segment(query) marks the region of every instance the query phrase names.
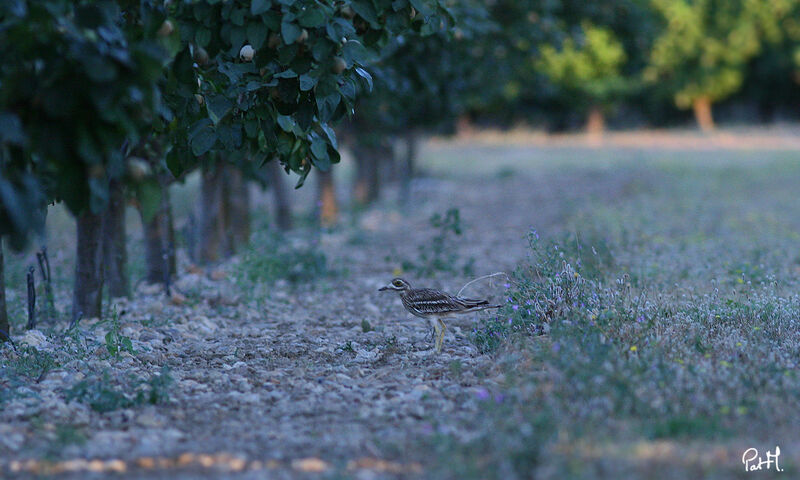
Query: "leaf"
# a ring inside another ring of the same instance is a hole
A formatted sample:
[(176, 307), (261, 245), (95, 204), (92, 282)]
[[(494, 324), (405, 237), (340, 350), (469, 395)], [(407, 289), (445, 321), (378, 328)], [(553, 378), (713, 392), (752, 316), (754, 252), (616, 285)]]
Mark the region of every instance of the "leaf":
[(265, 12), (269, 10), (271, 6), (271, 0), (253, 0), (251, 4), (251, 15), (258, 15)]
[(200, 46), (204, 47), (208, 45), (211, 39), (211, 30), (201, 27), (199, 27), (195, 33), (195, 42)]
[(418, 12), (424, 16), (430, 16), (433, 12), (425, 0), (408, 0), (411, 4)]
[(307, 91), (312, 89), (316, 84), (317, 79), (308, 74), (304, 74), (299, 77), (299, 83), (301, 91)]
[(315, 160), (314, 165), (322, 171), (327, 171), (330, 169), (331, 165), (330, 159), (328, 155), (326, 142), (321, 138), (315, 135), (311, 144), (311, 152)]
[(287, 69), (287, 70), (278, 73), (273, 76), (275, 78), (296, 78), (298, 74), (291, 69)]
[(216, 125), (229, 113), (233, 106), (233, 104), (229, 99), (222, 95), (206, 96), (206, 103), (207, 111), (212, 122)]
[(266, 26), (260, 22), (252, 22), (248, 24), (246, 30), (247, 34), (247, 38), (251, 45), (256, 49), (260, 48), (267, 36), (268, 30)]
[(325, 13), (322, 8), (318, 7), (305, 8), (307, 9), (298, 17), (298, 23), (302, 26), (310, 28), (316, 28), (324, 24), (326, 19)]
[(295, 125), (295, 121), (291, 116), (283, 115), (277, 115), (277, 122), (281, 128), (283, 130), (288, 133), (292, 132)]
[(349, 66), (355, 63), (363, 64), (368, 60), (369, 54), (366, 48), (358, 40), (348, 40), (342, 48), (342, 56)]
[(327, 137), (329, 142), (334, 149), (338, 150), (337, 139), (334, 130), (326, 123), (321, 123), (320, 126), (323, 131)]
[(367, 82), (370, 93), (371, 92), (373, 88), (373, 80), (371, 75), (364, 69), (360, 67), (356, 67), (355, 70), (357, 74)]
[(192, 151), (195, 156), (201, 156), (210, 150), (216, 142), (217, 138), (216, 132), (209, 126), (205, 126), (189, 137), (189, 141)]
[(355, 12), (374, 26), (378, 26), (378, 20), (377, 13), (374, 6), (371, 1), (367, 0), (357, 0), (352, 2), (351, 2), (350, 6)]
[(294, 43), (301, 33), (301, 29), (293, 23), (285, 21), (281, 23), (281, 34), (285, 43), (288, 45)]
[(307, 177), (310, 172), (310, 167), (307, 167), (304, 171), (300, 173), (300, 176), (296, 185), (295, 184), (295, 189), (298, 189), (302, 187)]
[(106, 348), (110, 355), (116, 356), (118, 349), (115, 340), (115, 336), (113, 332), (108, 332), (105, 336)]
[(316, 99), (319, 121), (326, 122), (331, 119), (339, 104), (341, 97), (337, 91), (324, 97), (317, 96)]

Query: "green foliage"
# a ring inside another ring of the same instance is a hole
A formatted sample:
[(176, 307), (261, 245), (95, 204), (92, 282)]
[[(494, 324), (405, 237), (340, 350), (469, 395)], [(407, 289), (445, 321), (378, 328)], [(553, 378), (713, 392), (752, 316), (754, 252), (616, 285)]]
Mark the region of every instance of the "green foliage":
[(369, 322), (365, 319), (363, 319), (361, 323), (362, 330), (363, 334), (373, 330), (373, 328)]
[(0, 187), (3, 193), (0, 208), (0, 234), (12, 234), (17, 246), (21, 236), (32, 230), (41, 228), (41, 210), (47, 200), (63, 200), (71, 211), (78, 212), (88, 209), (96, 213), (104, 210), (108, 197), (108, 179), (121, 177), (124, 171), (123, 142), (135, 142), (161, 108), (157, 83), (169, 54), (157, 32), (164, 18), (163, 8), (145, 0), (137, 5), (137, 17), (125, 16), (117, 3), (109, 1), (93, 2), (75, 2), (60, 0), (29, 1), (15, 0), (1, 6), (0, 51), (3, 61), (0, 67), (0, 117), (4, 132), (0, 138)]
[(168, 80), (170, 104), (177, 115), (166, 130), (176, 139), (166, 161), (174, 173), (179, 174), (195, 163), (194, 158), (212, 151), (224, 152), (232, 160), (253, 158), (263, 163), (277, 157), (286, 169), (300, 174), (299, 187), (314, 166), (324, 171), (339, 160), (336, 138), (331, 125), (353, 110), (359, 89), (372, 87), (372, 78), (365, 68), (394, 37), (406, 33), (426, 34), (450, 16), (435, 0), (384, 2), (358, 1), (336, 3), (311, 0), (229, 2), (205, 1), (177, 3), (172, 13), (177, 20), (185, 47), (177, 56)]
[(581, 30), (581, 35), (576, 39), (572, 37), (565, 39), (559, 48), (549, 44), (540, 46), (539, 58), (536, 64), (538, 69), (546, 75), (550, 81), (564, 89), (569, 94), (578, 95), (585, 101), (595, 104), (607, 104), (623, 93), (626, 88), (626, 82), (622, 74), (622, 67), (626, 59), (626, 54), (621, 44), (610, 29), (596, 26), (584, 21)]
[(17, 375), (21, 375), (33, 380), (39, 379), (58, 366), (56, 359), (51, 353), (25, 345), (19, 347), (16, 358), (11, 364), (14, 371)]
[(249, 250), (245, 252), (235, 274), (238, 281), (242, 284), (251, 285), (261, 283), (271, 284), (279, 280), (285, 280), (295, 284), (307, 282), (331, 275), (332, 271), (328, 264), (326, 254), (313, 245), (296, 246), (285, 238), (273, 235), (266, 235), (253, 243)]
[(776, 21), (790, 9), (788, 2), (777, 2), (777, 10), (769, 2), (698, 0), (652, 0), (653, 7), (663, 19), (664, 27), (654, 42), (650, 56), (650, 63), (644, 73), (646, 80), (672, 90), (675, 102), (681, 108), (689, 108), (696, 99), (704, 98), (714, 102), (728, 97), (739, 89), (743, 81), (745, 64), (759, 52), (765, 38), (778, 36)]
[[(585, 108), (588, 101), (610, 104), (624, 94), (632, 93), (638, 85), (635, 79), (645, 63), (652, 31), (652, 13), (645, 2), (637, 0), (618, 0), (599, 2), (587, 2), (575, 0), (559, 0), (543, 2), (532, 0), (521, 1), (502, 0), (490, 3), (489, 17), (498, 27), (490, 36), (482, 54), (491, 57), (491, 83), (500, 87), (483, 104), (482, 109), (507, 120), (520, 115), (551, 120), (563, 109)], [(563, 74), (548, 78), (548, 72), (566, 68), (579, 70), (582, 76), (595, 76), (594, 80), (574, 81)], [(551, 52), (542, 64), (542, 47)], [(549, 63), (560, 63), (557, 68)], [(603, 30), (614, 34), (602, 34)], [(615, 78), (625, 81), (615, 82)]]
[[(0, 234), (11, 235), (12, 246), (21, 247), (28, 233), (43, 226), (42, 210), (48, 201), (63, 200), (74, 214), (87, 210), (98, 213), (106, 207), (110, 179), (143, 180), (131, 174), (124, 158), (132, 147), (155, 142), (165, 144), (165, 162), (155, 161), (160, 172), (166, 166), (177, 176), (198, 165), (198, 158), (214, 160), (222, 153), (229, 162), (280, 160), (286, 169), (300, 174), (299, 187), (313, 166), (325, 171), (340, 158), (332, 123), (353, 111), (358, 90), (373, 83), (365, 67), (394, 38), (402, 34), (429, 35), (443, 23), (450, 25), (450, 15), (437, 0), (364, 1), (266, 0), (220, 2), (216, 0), (165, 2), (154, 0), (82, 1), (54, 0), (13, 0), (0, 5), (0, 86)], [(136, 187), (140, 201), (159, 198), (153, 188)]]
[(451, 208), (443, 216), (437, 213), (432, 216), (429, 221), (432, 228), (437, 230), (437, 234), (433, 238), (429, 244), (421, 245), (418, 248), (419, 255), (417, 261), (403, 260), (402, 265), (403, 270), (413, 272), (419, 276), (431, 277), (440, 272), (451, 273), (462, 273), (466, 275), (472, 275), (474, 259), (470, 258), (462, 264), (456, 249), (456, 243), (462, 234), (460, 211), (456, 208)]
[(131, 339), (120, 332), (119, 315), (115, 308), (109, 320), (109, 330), (104, 337), (106, 348), (110, 355), (116, 358), (124, 351), (132, 355), (137, 354), (133, 348)]
[(403, 35), (392, 40), (381, 56), (368, 66), (375, 80), (362, 91), (354, 122), (359, 132), (359, 141), (364, 142), (364, 133), (376, 135), (399, 134), (410, 130), (433, 129), (451, 130), (456, 118), (472, 105), (480, 103), (494, 92), (494, 66), (484, 50), (490, 32), (495, 30), (482, 3), (472, 1), (448, 2), (448, 10), (453, 19), (431, 30), (429, 35)]
[(168, 369), (164, 367), (160, 373), (144, 378), (132, 376), (112, 378), (107, 371), (81, 381), (72, 386), (66, 393), (67, 401), (76, 401), (87, 404), (94, 410), (102, 413), (124, 408), (129, 408), (146, 404), (163, 404), (169, 402), (169, 388), (172, 382)]

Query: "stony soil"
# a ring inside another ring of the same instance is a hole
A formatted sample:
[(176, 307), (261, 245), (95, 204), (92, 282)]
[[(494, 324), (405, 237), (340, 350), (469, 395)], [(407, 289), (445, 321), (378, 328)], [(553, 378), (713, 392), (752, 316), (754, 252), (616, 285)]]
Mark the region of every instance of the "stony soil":
[[(455, 247), (460, 260), (475, 257), (475, 275), (512, 270), (526, 255), (526, 234), (531, 226), (557, 225), (563, 209), (569, 207), (569, 185), (577, 179), (552, 174), (493, 178), (423, 179), (414, 183), (414, 200), (406, 210), (395, 208), (391, 190), (387, 200), (319, 239), (320, 246), (340, 274), (300, 286), (281, 282), (246, 291), (235, 280), (238, 258), (211, 271), (184, 272), (176, 283), (179, 301), (170, 301), (157, 286), (139, 285), (134, 301), (117, 301), (123, 334), (131, 338), (136, 354), (123, 353), (119, 359), (108, 358), (103, 342), (106, 326), (92, 329), (92, 321), (82, 324), (83, 341), (93, 349), (83, 358), (58, 357), (66, 363), (40, 379), (19, 387), (0, 413), (0, 472), (16, 475), (51, 473), (82, 478), (87, 471), (125, 471), (130, 478), (194, 477), (220, 474), (278, 478), (326, 473), (367, 478), (386, 476), (424, 476), (425, 468), (405, 448), (435, 431), (459, 433), (463, 419), (477, 414), (480, 396), (503, 378), (493, 367), (493, 357), (480, 354), (468, 338), (478, 314), (450, 322), (443, 352), (434, 354), (428, 324), (407, 314), (395, 295), (376, 291), (391, 279), (401, 260), (418, 258), (418, 247), (428, 245), (436, 232), (430, 227), (430, 215), (459, 207), (465, 232)], [(65, 400), (65, 392), (80, 379), (107, 370), (114, 381), (131, 374), (146, 376), (158, 373), (164, 365), (173, 379), (168, 404), (139, 406), (99, 414), (83, 403)], [(461, 274), (422, 280), (405, 273), (413, 285), (442, 287), (454, 293), (471, 278)], [(465, 291), (502, 301), (502, 279)], [(16, 339), (59, 354), (51, 339), (31, 332)], [(597, 188), (600, 195), (613, 194), (621, 185), (582, 180), (587, 188)], [(58, 437), (63, 425), (79, 432), (86, 442), (73, 442)], [(557, 194), (562, 199), (557, 205), (551, 201)], [(9, 348), (2, 355), (15, 356)], [(365, 321), (373, 328), (365, 332)]]

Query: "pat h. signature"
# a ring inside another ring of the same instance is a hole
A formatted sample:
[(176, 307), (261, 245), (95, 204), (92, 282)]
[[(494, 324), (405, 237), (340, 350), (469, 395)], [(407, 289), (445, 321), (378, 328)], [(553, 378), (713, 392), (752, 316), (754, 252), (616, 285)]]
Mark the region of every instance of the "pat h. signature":
[(779, 465), (780, 447), (776, 445), (774, 453), (767, 451), (765, 459), (760, 456), (758, 450), (755, 448), (750, 448), (745, 451), (742, 456), (742, 462), (747, 472), (759, 470), (771, 470), (774, 466), (774, 470), (781, 473), (783, 470)]

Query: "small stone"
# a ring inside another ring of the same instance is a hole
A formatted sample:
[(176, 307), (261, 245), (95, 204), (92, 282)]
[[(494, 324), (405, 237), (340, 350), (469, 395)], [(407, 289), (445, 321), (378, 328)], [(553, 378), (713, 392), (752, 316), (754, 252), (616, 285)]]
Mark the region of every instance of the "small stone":
[(293, 469), (304, 472), (315, 473), (320, 473), (325, 472), (328, 468), (328, 464), (324, 461), (318, 458), (312, 458), (308, 458), (300, 459), (293, 460), (291, 464)]
[(157, 415), (151, 410), (146, 410), (137, 416), (136, 423), (144, 427), (157, 428), (163, 426), (165, 422)]
[(39, 350), (45, 349), (51, 346), (45, 335), (38, 329), (33, 329), (25, 332), (25, 333), (22, 337), (18, 339), (18, 342), (26, 344)]
[(186, 301), (187, 297), (178, 292), (172, 292), (170, 299), (170, 303), (177, 306), (183, 305)]
[(210, 277), (212, 280), (217, 281), (223, 280), (227, 276), (225, 272), (221, 270), (215, 270), (211, 272)]

